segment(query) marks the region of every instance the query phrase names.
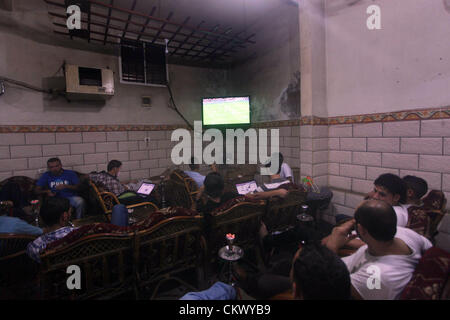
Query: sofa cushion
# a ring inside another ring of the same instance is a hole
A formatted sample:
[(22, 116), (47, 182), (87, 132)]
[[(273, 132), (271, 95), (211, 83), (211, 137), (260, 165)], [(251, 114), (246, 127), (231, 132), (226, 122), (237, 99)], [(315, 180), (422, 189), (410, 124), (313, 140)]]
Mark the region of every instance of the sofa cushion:
[(440, 299), (446, 283), (449, 279), (450, 269), (450, 253), (436, 247), (432, 247), (424, 253), (415, 270), (411, 280), (402, 292), (400, 299), (403, 300), (436, 300)]
[(107, 223), (96, 223), (82, 226), (71, 232), (64, 237), (51, 243), (47, 247), (45, 251), (64, 247), (73, 243), (80, 239), (91, 235), (98, 234), (126, 235), (132, 232), (145, 230), (154, 226), (158, 223), (166, 219), (178, 216), (194, 216), (198, 214), (195, 211), (183, 208), (170, 208), (164, 211), (157, 211), (153, 213), (147, 218), (131, 226), (125, 227), (121, 227)]

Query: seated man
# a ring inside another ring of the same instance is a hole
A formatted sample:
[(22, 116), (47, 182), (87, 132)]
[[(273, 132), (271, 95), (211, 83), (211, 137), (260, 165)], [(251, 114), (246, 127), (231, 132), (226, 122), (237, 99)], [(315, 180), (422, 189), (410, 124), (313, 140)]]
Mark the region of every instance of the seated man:
[(199, 194), (196, 206), (197, 211), (204, 214), (208, 214), (228, 201), (238, 196), (237, 192), (228, 192), (224, 193), (224, 181), (222, 177), (219, 173), (215, 172), (210, 172), (205, 178), (204, 185)]
[(396, 213), (397, 217), (397, 226), (401, 227), (405, 227), (407, 223), (408, 219), (408, 210), (409, 205), (405, 205), (406, 201), (406, 194), (407, 190), (405, 182), (401, 178), (393, 174), (387, 173), (379, 176), (374, 182), (374, 188), (372, 198), (378, 200), (382, 200), (386, 202), (392, 206)]
[[(204, 187), (199, 194), (196, 206), (197, 211), (206, 214), (211, 213), (212, 211), (228, 201), (239, 196), (238, 192), (228, 192), (224, 193), (224, 181), (222, 177), (219, 173), (215, 172), (210, 172), (206, 177), (204, 183)], [(284, 197), (287, 195), (288, 191), (284, 189), (279, 189), (257, 194), (257, 196), (253, 195), (254, 198), (261, 199), (265, 199), (269, 197), (276, 196)]]
[(422, 206), (423, 204), (421, 199), (424, 197), (428, 190), (428, 186), (427, 182), (423, 179), (415, 176), (408, 175), (402, 178), (405, 183), (407, 187), (406, 204), (416, 206)]
[(284, 163), (284, 158), (282, 154), (280, 152), (279, 155), (279, 162), (281, 165), (280, 177), (286, 179), (287, 179), (292, 182), (294, 182), (294, 178), (293, 175), (292, 170), (289, 165), (285, 162)]
[[(12, 216), (24, 219), (26, 219), (31, 212), (30, 199), (31, 194), (28, 192), (23, 192), (19, 183), (14, 181), (10, 181), (13, 179), (9, 179), (1, 188), (0, 193), (0, 201), (9, 201), (13, 204), (10, 208)], [(29, 180), (30, 185), (34, 184), (34, 181), (30, 178), (24, 178)], [(26, 181), (23, 182), (26, 183)]]
[[(236, 275), (238, 278), (238, 286), (245, 290), (248, 294), (258, 299), (266, 299), (278, 294), (291, 290), (291, 297), (295, 299), (310, 300), (347, 300), (350, 298), (351, 288), (350, 276), (346, 266), (338, 256), (327, 248), (314, 241), (313, 243), (305, 245), (297, 251), (293, 259), (286, 262), (285, 270), (280, 273), (264, 273), (256, 275), (252, 274), (247, 275), (243, 269), (236, 268)], [(207, 290), (195, 293), (189, 293), (183, 296), (180, 300), (235, 300), (236, 290), (231, 286), (220, 282), (215, 284)]]
[(108, 191), (116, 195), (121, 204), (130, 205), (149, 201), (156, 202), (150, 195), (146, 197), (141, 197), (133, 190), (128, 186), (120, 182), (118, 178), (122, 166), (122, 162), (118, 160), (111, 160), (107, 166), (107, 172), (103, 171), (99, 173), (93, 173), (89, 174), (89, 178), (96, 184), (100, 184), (105, 187)]
[(13, 205), (12, 201), (0, 201), (0, 233), (23, 234), (35, 235), (38, 236), (42, 234), (43, 232), (41, 228), (33, 226), (21, 219), (16, 217), (10, 217), (6, 215), (7, 210), (2, 210), (3, 206), (12, 207)]
[[(408, 207), (411, 205), (405, 204), (406, 200), (406, 190), (407, 188), (405, 182), (398, 176), (390, 173), (386, 173), (379, 176), (374, 182), (374, 190), (368, 193), (367, 197), (364, 199), (372, 199), (385, 201), (387, 203), (392, 206), (397, 216), (397, 226), (402, 227), (406, 227), (408, 220)], [(356, 238), (347, 243), (348, 248), (358, 249), (360, 247), (364, 245), (364, 242), (357, 238)]]
[[(271, 175), (270, 176), (270, 183), (267, 183), (262, 185), (257, 188), (256, 193), (248, 196), (250, 196), (257, 199), (262, 196), (267, 198), (267, 194), (264, 194), (264, 192), (268, 192), (273, 191), (283, 186), (283, 187), (288, 185), (293, 182), (291, 180), (281, 176), (282, 172), (282, 164), (281, 159), (282, 157), (280, 153), (280, 160), (277, 172)], [(271, 162), (270, 162), (265, 165), (265, 167), (270, 168), (271, 164)]]
[(333, 229), (332, 234), (324, 241), (325, 245), (336, 253), (352, 239), (351, 231), (354, 227), (357, 234), (366, 244), (358, 249), (355, 253), (342, 259), (349, 269), (352, 285), (352, 294), (355, 298), (370, 299), (397, 299), (410, 280), (423, 252), (432, 246), (429, 240), (412, 230), (397, 226), (397, 216), (392, 206), (388, 202), (377, 200), (366, 200), (356, 210), (353, 220), (348, 221), (340, 226)]
[(206, 177), (198, 172), (198, 171), (200, 167), (199, 164), (195, 164), (195, 158), (191, 156), (191, 160), (189, 166), (191, 170), (192, 171), (184, 171), (185, 175), (186, 174), (194, 180), (200, 189), (203, 186), (205, 178)]
[(69, 225), (70, 218), (72, 212), (72, 208), (68, 199), (52, 197), (45, 200), (40, 209), (40, 216), (43, 222), (47, 227), (45, 230), (45, 234), (28, 244), (27, 253), (31, 258), (37, 262), (40, 262), (40, 253), (46, 248), (49, 243), (62, 238), (76, 228)]
[[(34, 260), (40, 263), (40, 253), (46, 248), (49, 243), (62, 238), (77, 228), (71, 225), (70, 221), (72, 210), (70, 203), (67, 199), (53, 197), (47, 199), (42, 205), (40, 209), (40, 216), (43, 222), (47, 227), (44, 234), (27, 245), (27, 254)], [(111, 223), (120, 226), (128, 226), (128, 211), (124, 205), (117, 205), (113, 207)]]
[[(56, 158), (52, 158), (47, 161), (48, 170), (50, 171), (45, 172), (37, 182), (36, 193), (39, 194), (45, 194), (50, 197), (65, 198), (69, 200), (71, 206), (75, 208), (76, 212), (76, 219), (79, 219), (83, 217), (85, 210), (85, 200), (81, 197), (77, 195), (77, 192), (80, 182), (77, 175), (74, 171), (63, 169), (60, 159)], [(48, 188), (45, 191), (44, 188)]]

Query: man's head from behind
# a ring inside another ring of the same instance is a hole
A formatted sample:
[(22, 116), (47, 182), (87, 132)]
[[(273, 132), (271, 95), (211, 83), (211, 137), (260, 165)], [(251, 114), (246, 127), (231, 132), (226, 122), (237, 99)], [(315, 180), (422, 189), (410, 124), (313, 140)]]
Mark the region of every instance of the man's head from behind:
[(61, 174), (62, 168), (62, 164), (60, 159), (58, 158), (51, 158), (47, 160), (47, 167), (51, 174), (53, 175), (57, 175)]
[(108, 164), (107, 169), (108, 173), (115, 177), (117, 177), (121, 168), (122, 164), (123, 163), (118, 160), (111, 160)]
[(194, 160), (197, 160), (193, 157), (191, 157), (190, 161), (189, 166), (192, 171), (196, 171), (199, 170), (200, 167), (199, 164), (194, 163), (197, 162)]
[(398, 205), (400, 203), (406, 203), (406, 185), (404, 181), (398, 176), (390, 173), (386, 173), (379, 176), (374, 182), (374, 190), (372, 194), (372, 198), (378, 200), (382, 200), (388, 203), (392, 206)]
[(44, 201), (40, 209), (40, 216), (47, 227), (51, 227), (58, 224), (62, 226), (70, 219), (71, 209), (69, 200), (65, 198), (60, 198), (52, 197)]
[(382, 242), (388, 242), (394, 239), (397, 229), (397, 218), (396, 213), (392, 206), (386, 202), (381, 200), (367, 200), (362, 202), (356, 210), (354, 216), (356, 223), (356, 230), (359, 236), (362, 240), (370, 245), (371, 241)]
[(404, 177), (403, 176), (403, 180), (406, 184), (407, 190), (407, 200), (410, 201), (415, 201), (419, 200), (426, 194), (428, 190), (428, 186), (427, 182), (423, 179), (419, 177), (408, 175)]
[(210, 172), (205, 178), (204, 183), (205, 193), (211, 197), (214, 198), (220, 197), (222, 195), (224, 188), (224, 181), (222, 177), (219, 173), (215, 172)]
[(350, 299), (351, 289), (351, 284), (349, 271), (343, 261), (333, 252), (326, 247), (317, 242), (313, 242), (304, 246), (298, 250), (294, 258), (291, 270), (291, 279), (293, 283), (293, 289), (295, 298), (307, 300), (346, 300)]

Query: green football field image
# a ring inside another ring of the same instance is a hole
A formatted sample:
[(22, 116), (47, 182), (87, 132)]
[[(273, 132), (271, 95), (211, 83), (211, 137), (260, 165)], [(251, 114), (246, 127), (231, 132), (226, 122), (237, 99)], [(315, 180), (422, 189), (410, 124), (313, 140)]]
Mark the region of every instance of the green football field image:
[(227, 101), (223, 101), (205, 102), (203, 108), (203, 125), (226, 124), (250, 123), (249, 106), (249, 101), (245, 99), (241, 99), (233, 101), (228, 99)]

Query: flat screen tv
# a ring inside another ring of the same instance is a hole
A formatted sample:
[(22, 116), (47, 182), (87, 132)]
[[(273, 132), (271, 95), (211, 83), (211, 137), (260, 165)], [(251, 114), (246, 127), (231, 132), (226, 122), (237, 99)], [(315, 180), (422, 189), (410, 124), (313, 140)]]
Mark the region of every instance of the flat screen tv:
[(250, 96), (243, 96), (241, 97), (227, 97), (205, 98), (202, 99), (202, 123), (203, 127), (216, 127), (220, 128), (237, 127), (242, 127), (249, 126), (251, 122), (250, 101)]

